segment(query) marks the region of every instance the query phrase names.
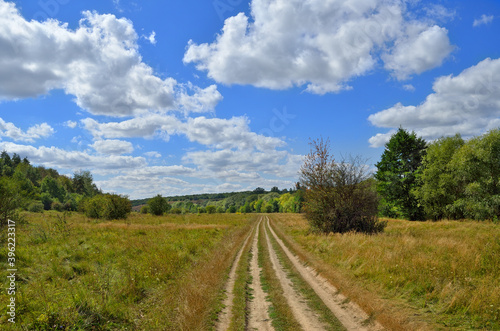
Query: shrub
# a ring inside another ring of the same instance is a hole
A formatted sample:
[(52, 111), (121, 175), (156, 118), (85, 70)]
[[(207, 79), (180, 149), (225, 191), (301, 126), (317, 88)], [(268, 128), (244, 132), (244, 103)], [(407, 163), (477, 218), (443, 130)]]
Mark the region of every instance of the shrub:
[(208, 214), (212, 214), (216, 213), (217, 210), (215, 206), (210, 205), (206, 207), (206, 211)]
[(351, 231), (367, 233), (374, 233), (383, 231), (387, 223), (378, 221), (377, 217), (378, 209), (378, 198), (373, 181), (368, 179), (364, 163), (359, 157), (337, 162), (330, 156), (328, 139), (325, 143), (322, 139), (311, 143), (312, 148), (300, 170), (301, 175), (300, 180), (302, 186), (306, 188), (305, 197), (305, 208), (306, 216), (313, 230), (325, 233), (333, 232), (338, 233), (343, 233)]
[(149, 209), (148, 205), (143, 205), (140, 210), (141, 215), (142, 214), (146, 214), (149, 213)]
[(98, 219), (104, 218), (109, 220), (116, 219), (121, 219), (126, 218), (131, 211), (131, 205), (130, 200), (126, 197), (114, 194), (107, 194), (103, 195), (97, 195), (85, 201), (85, 215), (88, 217)]
[(169, 211), (171, 207), (169, 203), (159, 194), (153, 198), (149, 199), (147, 203), (148, 204), (150, 213), (157, 216), (164, 215), (162, 214)]
[(175, 214), (181, 214), (183, 212), (182, 209), (178, 208), (175, 208), (171, 209), (170, 213)]
[(28, 205), (27, 210), (31, 212), (39, 213), (43, 212), (44, 208), (44, 206), (42, 202), (40, 201), (33, 201)]
[(58, 201), (54, 201), (53, 203), (52, 201), (51, 208), (53, 210), (55, 210), (60, 212), (64, 210), (64, 205)]

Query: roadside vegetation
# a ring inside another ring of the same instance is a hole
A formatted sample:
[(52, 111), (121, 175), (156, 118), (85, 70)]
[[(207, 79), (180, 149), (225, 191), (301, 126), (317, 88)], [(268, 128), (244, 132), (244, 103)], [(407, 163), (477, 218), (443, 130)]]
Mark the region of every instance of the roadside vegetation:
[(310, 232), (308, 222), (303, 215), (289, 215), (277, 214), (272, 216), (273, 223), (286, 240), (287, 244), (306, 261), (325, 276), (347, 296), (364, 308), (366, 312), (375, 316), (387, 327), (395, 329), (422, 329), (451, 328), (458, 330), (483, 329), (491, 330), (500, 328), (500, 228), (492, 222), (458, 222), (454, 221), (428, 222), (409, 222), (402, 220), (388, 220), (384, 233), (373, 236), (358, 233), (321, 235)]
[[(134, 213), (124, 221), (95, 221), (77, 213), (65, 214), (51, 211), (44, 213), (24, 213), (25, 224), (17, 225), (17, 280), (16, 325), (28, 330), (70, 329), (118, 330), (122, 329), (135, 330), (159, 329), (180, 330), (205, 330), (212, 326), (220, 305), (218, 298), (235, 251), (246, 236), (252, 222), (251, 216), (239, 215), (175, 215), (156, 217)], [(0, 328), (8, 329), (7, 315), (3, 312), (0, 317)], [(7, 260), (6, 244), (0, 247), (0, 260)], [(6, 291), (1, 291), (0, 302), (7, 302), (9, 298)], [(6, 269), (1, 269), (0, 277), (6, 280)]]

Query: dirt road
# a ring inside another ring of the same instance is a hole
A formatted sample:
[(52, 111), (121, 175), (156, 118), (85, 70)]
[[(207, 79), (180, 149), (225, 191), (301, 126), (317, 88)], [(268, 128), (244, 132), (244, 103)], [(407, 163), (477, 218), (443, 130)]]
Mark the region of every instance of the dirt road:
[[(216, 327), (217, 330), (239, 329), (232, 322), (233, 316), (237, 313), (233, 304), (235, 297), (233, 293), (236, 276), (236, 267), (241, 266), (251, 275), (244, 291), (246, 298), (245, 317), (245, 323), (244, 328), (248, 330), (272, 330), (276, 328), (286, 330), (294, 330), (298, 329), (307, 330), (383, 330), (382, 326), (376, 322), (371, 321), (368, 315), (361, 310), (355, 303), (351, 302), (326, 280), (309, 267), (305, 266), (284, 244), (272, 228), (268, 216), (263, 216), (256, 223), (245, 240), (233, 263), (226, 287), (227, 298), (224, 302), (225, 307), (219, 316), (219, 322)], [(285, 299), (280, 301), (275, 296), (270, 294), (269, 284), (277, 284), (280, 295)], [(288, 320), (277, 314), (279, 304), (283, 306), (289, 316)], [(263, 259), (268, 263), (271, 274), (263, 272)], [(249, 240), (252, 240), (251, 249), (243, 251)], [(313, 295), (306, 295), (305, 287), (314, 291), (309, 291)], [(328, 319), (328, 314), (337, 320), (332, 324), (332, 318)]]

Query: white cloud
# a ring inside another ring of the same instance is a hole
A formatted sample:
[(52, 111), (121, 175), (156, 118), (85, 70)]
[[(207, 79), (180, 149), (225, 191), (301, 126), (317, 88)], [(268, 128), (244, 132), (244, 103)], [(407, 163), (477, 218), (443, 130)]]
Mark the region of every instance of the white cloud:
[(243, 150), (268, 150), (283, 146), (286, 144), (280, 139), (257, 134), (251, 131), (249, 127), (249, 120), (245, 117), (234, 117), (230, 119), (209, 118), (203, 117), (189, 118), (185, 121), (182, 121), (173, 116), (156, 114), (149, 114), (149, 115), (120, 122), (98, 123), (96, 120), (89, 118), (82, 120), (84, 127), (92, 133), (95, 138), (123, 138), (142, 137), (147, 138), (160, 137), (168, 141), (169, 137), (174, 134), (185, 135), (190, 141), (221, 149), (236, 148)]
[(151, 44), (156, 45), (157, 42), (155, 36), (156, 38), (156, 33), (155, 31), (151, 31), (153, 32), (147, 37), (146, 38)]
[(55, 20), (40, 22), (33, 20), (28, 22), (20, 14), (13, 3), (0, 0), (0, 60), (0, 99), (11, 100), (37, 96), (55, 89), (63, 89), (66, 93), (74, 95), (76, 104), (94, 114), (114, 116), (128, 116), (142, 113), (149, 110), (172, 110), (181, 107), (183, 111), (192, 111), (191, 105), (195, 105), (195, 111), (212, 109), (221, 97), (214, 85), (205, 89), (197, 88), (196, 93), (201, 97), (191, 96), (189, 104), (183, 104), (182, 100), (177, 100), (177, 95), (184, 96), (185, 88), (172, 78), (161, 79), (142, 61), (137, 42), (138, 37), (131, 21), (108, 14), (100, 15), (94, 12), (84, 12), (78, 28), (74, 30), (69, 29), (67, 25)]
[[(417, 106), (405, 106), (399, 103), (390, 108), (369, 116), (369, 121), (377, 127), (390, 128), (396, 128), (400, 126), (414, 131), (421, 136), (427, 139), (434, 139), (444, 136), (460, 133), (464, 136), (478, 135), (485, 131), (500, 126), (500, 59), (493, 59), (487, 58), (476, 65), (466, 69), (457, 76), (450, 75), (441, 77), (436, 80), (433, 86), (434, 93), (429, 95), (424, 102)], [(388, 134), (379, 134), (369, 140), (373, 148), (381, 146)]]
[(63, 124), (66, 126), (73, 129), (76, 128), (77, 124), (77, 122), (69, 120), (70, 121), (67, 121)]
[(153, 151), (148, 152), (144, 153), (145, 156), (151, 158), (161, 158), (162, 156), (159, 152)]
[(0, 118), (0, 137), (6, 137), (16, 141), (34, 142), (35, 140), (51, 136), (55, 132), (53, 128), (49, 125), (47, 123), (37, 124), (31, 127), (25, 132), (10, 122), (7, 122)]
[(416, 90), (414, 86), (411, 84), (405, 84), (404, 86), (403, 84), (403, 89), (407, 91), (414, 92)]
[[(438, 66), (452, 49), (447, 36), (447, 30), (430, 24), (428, 19), (422, 22), (406, 20), (406, 6), (404, 1), (362, 0), (353, 1), (335, 0), (252, 0), (251, 5), (251, 19), (242, 13), (227, 19), (221, 32), (212, 43), (197, 44), (190, 40), (184, 58), (184, 63), (194, 63), (199, 70), (207, 71), (209, 77), (220, 83), (250, 85), (274, 89), (282, 89), (305, 85), (309, 92), (321, 94), (350, 88), (347, 84), (350, 79), (371, 73), (382, 55), (387, 67), (397, 77), (407, 77)], [(439, 48), (430, 54), (420, 51), (429, 46)], [(417, 47), (418, 52), (414, 53), (412, 47)]]
[(494, 18), (494, 16), (492, 15), (487, 15), (483, 14), (480, 19), (475, 19), (473, 23), (473, 27), (477, 27), (482, 25), (486, 25), (492, 22)]
[(453, 49), (449, 41), (447, 30), (436, 25), (429, 27), (420, 24), (409, 26), (405, 37), (398, 40), (390, 53), (383, 56), (385, 63), (385, 68), (391, 72), (399, 80), (406, 80), (413, 74), (418, 74), (441, 65), (442, 61), (448, 56)]
[(68, 151), (54, 147), (44, 147), (46, 146), (36, 147), (27, 145), (23, 145), (7, 142), (0, 142), (0, 150), (5, 150), (11, 153), (16, 153), (22, 156), (27, 156), (31, 162), (49, 167), (61, 169), (69, 169), (73, 171), (81, 169), (88, 169), (96, 171), (94, 172), (117, 171), (128, 169), (137, 169), (146, 166), (145, 159), (141, 157), (123, 156), (101, 156), (91, 155), (86, 152), (78, 151)]
[(118, 140), (99, 140), (93, 143), (95, 144), (89, 145), (93, 148), (99, 153), (109, 155), (117, 155), (128, 154), (132, 153), (134, 149), (132, 143), (126, 141)]

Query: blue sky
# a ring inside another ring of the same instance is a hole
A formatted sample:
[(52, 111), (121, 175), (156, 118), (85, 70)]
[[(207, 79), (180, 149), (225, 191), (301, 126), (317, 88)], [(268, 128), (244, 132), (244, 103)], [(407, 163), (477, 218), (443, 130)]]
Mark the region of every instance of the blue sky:
[(457, 133), (470, 137), (500, 126), (500, 2), (494, 0), (464, 1), (374, 0), (277, 0), (145, 1), (115, 0), (86, 1), (66, 0), (0, 1), (0, 149), (26, 156), (34, 163), (58, 169), (61, 173), (70, 175), (79, 170), (91, 170), (97, 183), (104, 191), (126, 194), (133, 198), (145, 198), (159, 193), (165, 196), (207, 192), (222, 192), (274, 187), (289, 188), (294, 186), (303, 157), (309, 150), (309, 138), (330, 137), (334, 156), (362, 155), (371, 167), (377, 162), (390, 135), (401, 125), (429, 140)]

